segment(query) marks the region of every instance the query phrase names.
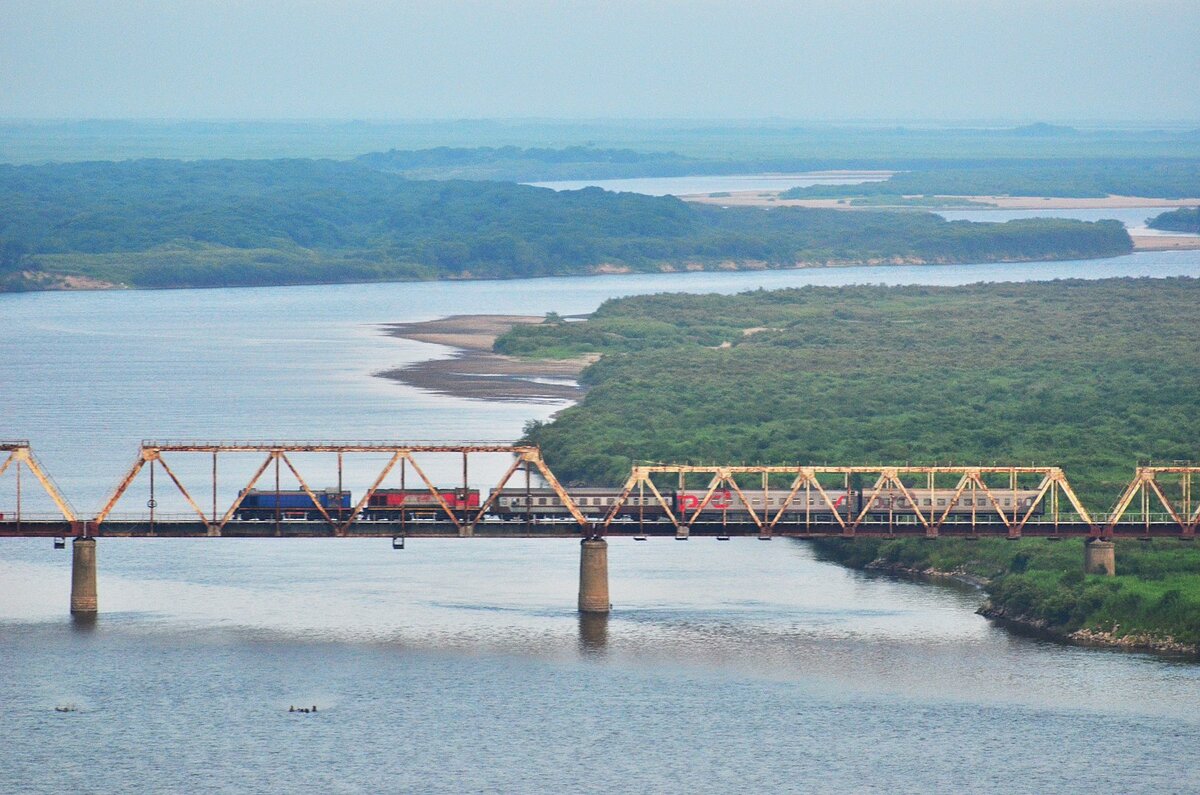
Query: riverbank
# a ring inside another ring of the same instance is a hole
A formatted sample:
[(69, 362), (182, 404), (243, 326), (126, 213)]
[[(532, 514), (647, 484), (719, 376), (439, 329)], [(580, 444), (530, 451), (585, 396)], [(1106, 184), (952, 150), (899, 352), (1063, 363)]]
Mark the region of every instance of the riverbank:
[(456, 315), (436, 320), (410, 323), (385, 324), (382, 328), (389, 336), (448, 347), (454, 351), (449, 357), (429, 359), (403, 367), (380, 372), (375, 375), (438, 394), (482, 400), (525, 402), (553, 402), (577, 400), (584, 392), (576, 380), (583, 369), (598, 357), (587, 356), (565, 359), (527, 359), (495, 354), (492, 349), (495, 339), (519, 325), (532, 325), (544, 322), (545, 317), (517, 315)]
[[(1028, 538), (1017, 545), (1004, 539), (899, 539), (819, 539), (813, 542), (823, 558), (847, 567), (910, 579), (949, 581), (970, 585), (987, 596), (977, 613), (1013, 631), (1035, 635), (1067, 644), (1200, 658), (1200, 633), (1191, 592), (1196, 590), (1196, 575), (1182, 573), (1195, 568), (1194, 551), (1175, 542), (1118, 543), (1118, 577), (1083, 574), (1080, 544)], [(1137, 574), (1121, 575), (1122, 568)]]

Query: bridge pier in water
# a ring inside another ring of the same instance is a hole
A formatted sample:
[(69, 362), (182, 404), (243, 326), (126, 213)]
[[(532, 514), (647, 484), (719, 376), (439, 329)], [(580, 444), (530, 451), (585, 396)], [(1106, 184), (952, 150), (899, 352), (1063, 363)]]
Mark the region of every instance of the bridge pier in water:
[(1101, 574), (1109, 576), (1115, 576), (1115, 545), (1112, 541), (1092, 540), (1086, 540), (1084, 546), (1084, 571), (1088, 574)]
[(72, 545), (72, 582), (70, 602), (70, 611), (72, 615), (91, 616), (98, 612), (96, 542), (95, 538), (75, 538)]
[(608, 613), (610, 608), (608, 580), (607, 541), (601, 538), (588, 538), (581, 541), (579, 589), (578, 609), (580, 613)]

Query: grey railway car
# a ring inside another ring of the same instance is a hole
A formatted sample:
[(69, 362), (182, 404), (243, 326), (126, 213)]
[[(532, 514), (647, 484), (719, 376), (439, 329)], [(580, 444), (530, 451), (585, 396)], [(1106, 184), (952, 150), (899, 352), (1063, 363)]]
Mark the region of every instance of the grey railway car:
[[(532, 518), (555, 518), (570, 517), (570, 512), (553, 489), (539, 488), (527, 490), (521, 488), (508, 488), (500, 491), (493, 504), (491, 511), (504, 518), (518, 519), (528, 516)], [(587, 517), (605, 516), (616, 503), (621, 493), (620, 489), (600, 488), (572, 488), (567, 491), (582, 513)], [(651, 492), (646, 492), (643, 502), (637, 493), (631, 494), (625, 502), (620, 515), (632, 515), (642, 509), (646, 517), (663, 515), (662, 508)], [(672, 493), (662, 492), (665, 500), (672, 501)]]
[[(857, 516), (870, 501), (867, 517), (906, 516), (917, 518), (913, 503), (898, 489), (883, 490), (871, 500), (873, 490), (848, 492), (842, 489), (826, 489), (824, 497), (815, 488), (807, 491), (800, 489), (788, 504), (790, 490), (772, 489), (764, 494), (761, 490), (743, 489), (742, 492), (755, 514), (773, 516), (787, 504), (785, 517), (808, 514), (813, 516), (833, 514), (829, 503), (841, 516)], [(953, 517), (995, 514), (997, 508), (1010, 515), (1014, 510), (1023, 514), (1033, 507), (1038, 492), (1034, 490), (993, 490), (995, 503), (982, 491), (964, 491), (955, 498), (955, 489), (914, 489), (908, 490), (921, 514), (939, 516), (947, 512)], [(741, 495), (731, 490), (717, 490), (701, 512), (702, 518), (714, 514), (746, 515), (746, 507)], [(689, 490), (675, 493), (675, 505), (690, 517), (704, 500), (707, 490)], [(1039, 503), (1035, 515), (1040, 514), (1043, 508)]]

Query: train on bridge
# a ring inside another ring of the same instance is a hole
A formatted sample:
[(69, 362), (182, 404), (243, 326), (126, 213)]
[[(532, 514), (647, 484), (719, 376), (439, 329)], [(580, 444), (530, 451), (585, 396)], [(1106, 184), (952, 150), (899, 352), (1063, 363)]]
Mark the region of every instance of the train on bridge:
[[(750, 490), (739, 493), (727, 488), (714, 490), (660, 489), (661, 501), (653, 493), (630, 494), (622, 501), (622, 490), (600, 488), (570, 488), (566, 494), (584, 515), (604, 517), (616, 508), (615, 521), (667, 521), (664, 501), (677, 516), (695, 517), (701, 522), (750, 523), (752, 514), (773, 516), (783, 510), (782, 520), (834, 521), (833, 510), (845, 519), (858, 517), (866, 507), (866, 521), (914, 522), (920, 514), (948, 514), (952, 520), (995, 510), (1029, 512), (1038, 517), (1045, 511), (1035, 489), (1003, 490), (991, 497), (980, 491), (961, 492), (953, 489), (910, 490), (908, 495), (895, 488), (868, 493), (861, 489), (825, 489), (823, 497), (813, 492), (795, 494), (785, 489)], [(480, 489), (460, 489), (441, 491), (436, 497), (429, 489), (378, 489), (371, 493), (357, 521), (433, 521), (444, 517), (445, 510), (461, 513), (478, 511), (483, 504), (488, 504), (487, 517), (503, 521), (531, 520), (539, 522), (574, 521), (570, 508), (555, 490), (547, 488), (493, 490), (485, 500)], [(326, 517), (341, 518), (353, 511), (353, 492), (331, 488), (310, 493), (302, 490), (247, 490), (242, 493), (236, 516), (241, 521), (268, 521), (281, 520), (319, 521)]]

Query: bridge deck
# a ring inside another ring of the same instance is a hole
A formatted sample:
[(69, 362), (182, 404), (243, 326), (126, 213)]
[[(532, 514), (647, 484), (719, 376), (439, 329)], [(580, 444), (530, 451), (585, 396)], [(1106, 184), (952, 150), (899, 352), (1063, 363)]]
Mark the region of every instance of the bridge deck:
[[(208, 538), (208, 527), (198, 521), (156, 521), (111, 519), (86, 531), (89, 536), (149, 538), (155, 537)], [(292, 538), (335, 537), (334, 531), (326, 521), (230, 521), (223, 529), (220, 536), (238, 538)], [(579, 538), (585, 535), (575, 522), (492, 521), (482, 521), (473, 529), (473, 537), (500, 538)], [(361, 538), (444, 538), (461, 536), (453, 522), (363, 522), (352, 523), (344, 537)], [(84, 535), (83, 523), (58, 520), (12, 521), (0, 521), (0, 537), (68, 537)], [(1080, 538), (1097, 536), (1096, 527), (1083, 523), (1030, 522), (1021, 530), (1020, 537)], [(613, 522), (602, 534), (615, 537), (679, 537), (674, 525), (668, 522)], [(1190, 538), (1175, 523), (1117, 524), (1112, 535), (1118, 538)], [(762, 534), (754, 523), (728, 524), (698, 522), (687, 528), (689, 537), (758, 537)], [(988, 523), (947, 523), (940, 528), (939, 537), (1010, 537), (1010, 529), (1000, 522)], [(806, 525), (778, 524), (770, 535), (784, 537), (809, 538), (849, 536), (838, 523), (813, 523)], [(922, 525), (906, 523), (864, 523), (851, 535), (859, 537), (924, 537), (928, 535)], [(598, 530), (603, 517), (588, 517), (594, 519), (593, 527)]]

